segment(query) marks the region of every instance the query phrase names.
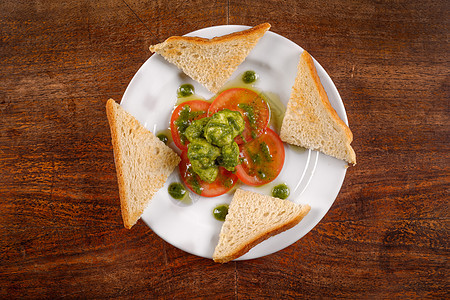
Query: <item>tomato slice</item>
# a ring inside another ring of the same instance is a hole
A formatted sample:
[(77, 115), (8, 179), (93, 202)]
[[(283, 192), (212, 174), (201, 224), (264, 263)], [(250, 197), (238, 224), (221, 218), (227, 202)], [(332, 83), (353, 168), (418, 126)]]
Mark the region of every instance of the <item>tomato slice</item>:
[(232, 88), (224, 91), (218, 95), (211, 105), (208, 112), (209, 116), (220, 110), (227, 109), (241, 112), (244, 118), (245, 124), (245, 129), (241, 136), (236, 137), (235, 140), (238, 144), (248, 142), (262, 134), (268, 125), (270, 117), (270, 110), (268, 104), (254, 91), (244, 88)]
[(236, 167), (236, 175), (245, 184), (253, 186), (259, 186), (273, 181), (280, 173), (284, 164), (285, 156), (284, 146), (278, 135), (273, 131), (271, 129), (267, 128), (262, 135), (248, 143), (241, 145), (240, 148), (242, 163)]
[(217, 178), (214, 182), (210, 183), (203, 181), (196, 173), (192, 172), (191, 165), (187, 156), (187, 152), (183, 151), (181, 154), (181, 161), (179, 165), (180, 174), (183, 181), (186, 186), (195, 193), (201, 196), (208, 197), (213, 197), (221, 195), (227, 192), (232, 189), (237, 182), (238, 178), (235, 174), (229, 171), (222, 167), (219, 167), (219, 173)]
[(191, 100), (182, 103), (176, 107), (172, 114), (170, 123), (170, 127), (173, 140), (177, 147), (182, 150), (187, 150), (187, 146), (189, 142), (184, 136), (184, 131), (191, 123), (194, 120), (200, 119), (207, 116), (208, 110), (211, 104), (208, 102), (201, 100)]

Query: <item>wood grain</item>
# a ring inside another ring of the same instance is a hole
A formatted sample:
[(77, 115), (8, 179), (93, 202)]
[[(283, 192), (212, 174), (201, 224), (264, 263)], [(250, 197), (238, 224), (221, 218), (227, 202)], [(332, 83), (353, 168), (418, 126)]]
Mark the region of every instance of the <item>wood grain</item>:
[[(129, 0), (92, 1), (19, 1), (5, 0), (0, 5), (0, 298), (175, 298), (179, 299), (196, 298), (244, 299), (253, 298), (294, 299), (303, 298), (400, 299), (448, 298), (449, 169), (450, 66), (448, 56), (448, 1), (364, 1), (330, 0), (318, 2), (286, 0), (249, 1), (219, 0), (171, 1)], [(107, 98), (120, 100), (131, 78), (150, 55), (147, 47), (172, 35), (181, 35), (204, 27), (226, 24), (256, 25), (265, 22), (272, 23), (271, 30), (288, 38), (307, 50), (321, 63), (336, 85), (344, 102), (352, 131), (359, 164), (350, 168), (336, 201), (324, 219), (306, 236), (286, 249), (263, 258), (220, 265), (184, 252), (163, 241), (141, 221), (130, 231), (122, 226), (110, 135), (105, 112)]]

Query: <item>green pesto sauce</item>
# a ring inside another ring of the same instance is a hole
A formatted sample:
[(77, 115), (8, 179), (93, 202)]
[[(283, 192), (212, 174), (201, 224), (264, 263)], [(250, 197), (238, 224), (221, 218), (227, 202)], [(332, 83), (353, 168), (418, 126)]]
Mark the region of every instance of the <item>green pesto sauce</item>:
[(258, 76), (254, 71), (248, 70), (250, 71), (245, 71), (242, 76), (242, 81), (246, 84), (254, 83), (258, 78)]
[(211, 183), (217, 178), (218, 172), (218, 167), (215, 163), (216, 158), (220, 156), (221, 152), (219, 148), (209, 143), (204, 139), (199, 138), (194, 140), (188, 145), (188, 149), (187, 154), (194, 172), (199, 175), (200, 178), (205, 181)]
[(255, 146), (256, 141), (254, 140), (250, 146), (246, 148), (247, 158), (243, 159), (251, 162), (255, 167), (249, 171), (248, 175), (257, 177), (262, 180), (265, 180), (269, 178), (274, 178), (275, 175), (273, 170), (269, 169), (271, 168), (266, 166), (273, 160), (273, 155), (270, 151), (268, 145), (264, 142), (259, 143)]
[(168, 135), (166, 135), (162, 133), (161, 133), (157, 135), (157, 138), (163, 142), (167, 145), (167, 144), (169, 140), (167, 136)]
[(165, 129), (158, 131), (156, 134), (157, 137), (167, 145), (173, 142), (172, 134), (170, 129)]
[[(208, 117), (193, 121), (189, 126), (184, 129), (183, 135), (189, 142), (187, 154), (191, 163), (192, 171), (199, 176), (202, 180), (210, 183), (216, 180), (219, 171), (218, 167), (222, 166), (231, 171), (235, 171), (235, 167), (240, 163), (239, 156), (239, 146), (234, 142), (234, 138), (243, 132), (245, 127), (245, 122), (240, 112), (224, 109)], [(180, 113), (180, 117), (187, 114), (183, 110)], [(184, 122), (180, 120), (180, 126), (185, 126)]]
[(204, 135), (207, 141), (210, 143), (220, 147), (233, 143), (235, 137), (243, 132), (245, 128), (245, 123), (243, 118), (241, 114), (236, 111), (232, 111), (228, 109), (224, 109), (212, 115), (210, 120), (207, 123), (204, 128)]
[(196, 194), (201, 195), (203, 190), (203, 187), (202, 187), (197, 179), (198, 174), (197, 176), (196, 174), (193, 170), (192, 166), (189, 166), (187, 171), (186, 178), (187, 179), (185, 179), (187, 183), (193, 190)]
[(217, 205), (213, 210), (213, 215), (216, 220), (221, 221), (225, 221), (226, 216), (228, 213), (229, 205), (227, 204)]
[(269, 146), (264, 142), (259, 143), (259, 151), (255, 152), (251, 151), (248, 147), (247, 152), (248, 154), (253, 163), (256, 164), (260, 165), (266, 162), (270, 162), (273, 160), (273, 156), (270, 152)]
[(222, 183), (226, 188), (230, 188), (234, 185), (235, 181), (230, 177), (226, 177), (222, 182)]
[(178, 88), (177, 93), (178, 97), (181, 98), (188, 97), (194, 94), (194, 90), (195, 92), (193, 85), (189, 84), (183, 84)]
[(194, 122), (192, 120), (201, 115), (205, 113), (205, 111), (198, 111), (192, 112), (190, 106), (186, 104), (181, 110), (178, 118), (174, 123), (176, 126), (179, 133), (180, 139), (183, 144), (186, 142), (187, 136), (186, 138), (185, 133), (186, 129)]
[(257, 170), (257, 175), (261, 180), (265, 180), (268, 176), (268, 175), (264, 170), (260, 169)]
[(190, 126), (187, 127), (184, 133), (185, 137), (191, 142), (199, 138), (204, 138), (203, 131), (204, 126), (207, 124), (210, 118), (206, 117), (201, 119), (193, 121)]
[(272, 196), (278, 198), (282, 199), (286, 199), (289, 196), (290, 192), (289, 187), (285, 184), (279, 184), (272, 189)]
[(251, 153), (248, 151), (250, 158), (254, 164), (260, 165), (262, 161), (262, 159), (260, 153)]
[(187, 128), (190, 124), (190, 120), (189, 119), (191, 110), (189, 105), (185, 105), (181, 110), (178, 118), (174, 123), (176, 126), (179, 133), (181, 142), (184, 143), (186, 139), (184, 135), (184, 133)]
[[(190, 111), (189, 107), (185, 107), (180, 113), (180, 117), (176, 125), (180, 134), (180, 138), (183, 144), (188, 140), (191, 142), (197, 139), (202, 139), (207, 141), (211, 146), (217, 146), (220, 150), (220, 155), (214, 158), (214, 166), (212, 166), (213, 158), (218, 153), (211, 151), (215, 154), (208, 158), (209, 154), (203, 155), (198, 155), (198, 159), (194, 159), (195, 163), (191, 163), (189, 170), (193, 174), (188, 178), (190, 186), (194, 189), (197, 194), (201, 194), (202, 188), (198, 181), (198, 178), (211, 180), (216, 178), (217, 167), (222, 166), (231, 171), (235, 171), (235, 166), (241, 163), (241, 158), (232, 151), (234, 146), (228, 146), (234, 142), (234, 137), (239, 136), (246, 141), (242, 134), (245, 127), (245, 123), (236, 118), (215, 114), (208, 119), (200, 122), (192, 121), (195, 117)], [(254, 91), (269, 105), (271, 117), (269, 122), (275, 129), (279, 133), (286, 106), (281, 103), (277, 95), (264, 92), (262, 92), (252, 86), (258, 79), (258, 75), (253, 71), (246, 71), (240, 76), (226, 84), (221, 91), (231, 88), (238, 87), (246, 88)], [(250, 153), (249, 159), (261, 166), (265, 162), (273, 159), (268, 147), (265, 143), (260, 143), (257, 153)], [(243, 103), (238, 105), (244, 112), (252, 128), (257, 128), (258, 122), (254, 106), (250, 103)], [(188, 85), (181, 85), (178, 91), (179, 103), (183, 102), (195, 96), (193, 88), (190, 95)], [(249, 175), (256, 176), (262, 179), (269, 178), (274, 175), (269, 169), (262, 167), (257, 169), (254, 173)], [(258, 135), (258, 131), (252, 130), (250, 134), (254, 140)], [(204, 113), (198, 111), (197, 116)], [(191, 157), (195, 151), (191, 149)], [(186, 97), (181, 99), (183, 93)], [(188, 128), (193, 124), (193, 128)], [(241, 115), (238, 116), (243, 120)], [(183, 92), (187, 89), (187, 93)], [(198, 175), (202, 172), (202, 176)]]
[(235, 171), (235, 167), (240, 163), (239, 156), (239, 147), (236, 142), (233, 141), (231, 144), (223, 146), (221, 149), (221, 156), (218, 157), (218, 162), (220, 166), (222, 166), (229, 171)]
[(272, 161), (273, 159), (273, 157), (271, 153), (270, 152), (268, 145), (264, 142), (263, 141), (260, 145), (260, 148), (261, 152), (266, 160), (267, 161)]
[(169, 195), (175, 199), (180, 200), (182, 200), (186, 195), (186, 190), (182, 184), (174, 182), (175, 183), (171, 183), (168, 188)]
[(237, 106), (243, 110), (244, 110), (244, 115), (247, 116), (247, 117), (252, 128), (257, 128), (257, 122), (256, 117), (255, 110), (254, 106), (244, 103), (239, 103)]

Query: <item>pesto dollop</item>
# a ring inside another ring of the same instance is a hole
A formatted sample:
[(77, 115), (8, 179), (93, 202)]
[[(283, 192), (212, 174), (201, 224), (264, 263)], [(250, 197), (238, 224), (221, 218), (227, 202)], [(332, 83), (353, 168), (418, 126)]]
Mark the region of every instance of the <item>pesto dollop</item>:
[(272, 189), (272, 196), (278, 198), (282, 199), (286, 199), (289, 196), (290, 192), (289, 187), (285, 184), (279, 184)]
[(171, 183), (168, 188), (169, 195), (175, 199), (180, 200), (181, 200), (185, 197), (186, 193), (186, 189), (184, 187), (181, 183), (173, 182), (175, 183)]
[(257, 79), (258, 78), (257, 75), (254, 71), (249, 71), (251, 70), (244, 72), (242, 76), (242, 81), (247, 84), (249, 84), (255, 82)]
[(216, 158), (220, 156), (221, 152), (219, 148), (209, 143), (204, 139), (200, 138), (194, 140), (188, 145), (188, 149), (187, 154), (192, 166), (193, 171), (198, 174), (201, 179), (205, 181), (210, 183), (214, 181), (218, 174), (218, 167), (215, 163)]
[(226, 216), (228, 213), (229, 205), (227, 204), (217, 205), (213, 210), (213, 214), (214, 218), (220, 221), (225, 221)]
[(189, 127), (187, 127), (184, 133), (185, 137), (191, 142), (193, 142), (197, 139), (200, 138), (204, 138), (203, 130), (205, 125), (207, 124), (210, 118), (206, 117), (198, 120), (194, 120)]
[(162, 133), (161, 133), (157, 135), (157, 138), (163, 142), (165, 143), (163, 144), (167, 144), (169, 139), (168, 139), (167, 135), (166, 135)]
[(218, 157), (218, 162), (220, 166), (222, 166), (229, 171), (235, 171), (235, 167), (240, 163), (239, 158), (239, 147), (237, 143), (233, 141), (231, 144), (226, 145), (221, 148), (221, 156)]
[(193, 85), (189, 84), (184, 84), (180, 86), (177, 91), (177, 94), (179, 98), (184, 97), (188, 97), (194, 94), (194, 89)]
[(184, 137), (189, 140), (187, 155), (191, 164), (192, 170), (203, 180), (210, 183), (216, 179), (219, 171), (218, 167), (222, 166), (229, 171), (234, 171), (239, 162), (239, 148), (234, 138), (243, 132), (245, 127), (245, 122), (240, 112), (224, 109), (208, 117), (193, 121), (184, 131)]
[(236, 111), (232, 111), (228, 109), (224, 109), (214, 114), (211, 118), (207, 123), (204, 129), (204, 134), (207, 141), (217, 146), (222, 147), (226, 145), (231, 144), (236, 136), (240, 134), (244, 131), (245, 127), (244, 119), (240, 113)]

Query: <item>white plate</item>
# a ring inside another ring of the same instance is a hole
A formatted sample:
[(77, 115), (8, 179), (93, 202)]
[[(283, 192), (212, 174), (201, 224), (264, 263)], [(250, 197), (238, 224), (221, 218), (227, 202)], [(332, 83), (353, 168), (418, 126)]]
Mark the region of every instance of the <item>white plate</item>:
[[(263, 242), (252, 249), (238, 260), (258, 258), (278, 251), (294, 243), (310, 231), (325, 215), (333, 203), (340, 189), (346, 173), (346, 164), (342, 161), (329, 157), (315, 151), (296, 152), (286, 144), (286, 161), (282, 171), (276, 180), (264, 187), (252, 188), (244, 185), (243, 188), (269, 194), (274, 185), (285, 182), (291, 189), (290, 200), (297, 203), (308, 203), (311, 207), (310, 213), (295, 227)], [(182, 205), (168, 196), (167, 187), (171, 182), (180, 181), (177, 169), (169, 178), (164, 187), (157, 193), (144, 213), (142, 218), (155, 233), (172, 245), (187, 252), (202, 257), (211, 258), (218, 239), (220, 230), (223, 223), (214, 219), (211, 211), (219, 204), (231, 202), (232, 195), (228, 194), (213, 198), (195, 197), (192, 205)], [(133, 78), (124, 94), (121, 105), (141, 122), (146, 128), (155, 133), (169, 127), (170, 116), (176, 101), (176, 91), (181, 84), (190, 83), (195, 86), (196, 93), (208, 99), (213, 95), (205, 88), (185, 75), (173, 65), (168, 63), (159, 55), (152, 55), (142, 66)], [(272, 32), (267, 32), (232, 76), (232, 79), (247, 70), (254, 70), (259, 76), (257, 87), (267, 92), (275, 93), (286, 106), (296, 75), (297, 64), (303, 49), (287, 39)], [(347, 123), (347, 119), (343, 103), (335, 86), (325, 70), (315, 61), (318, 73), (332, 105), (342, 119)], [(207, 28), (193, 32), (187, 35), (210, 38), (250, 28), (246, 26), (227, 25)]]

